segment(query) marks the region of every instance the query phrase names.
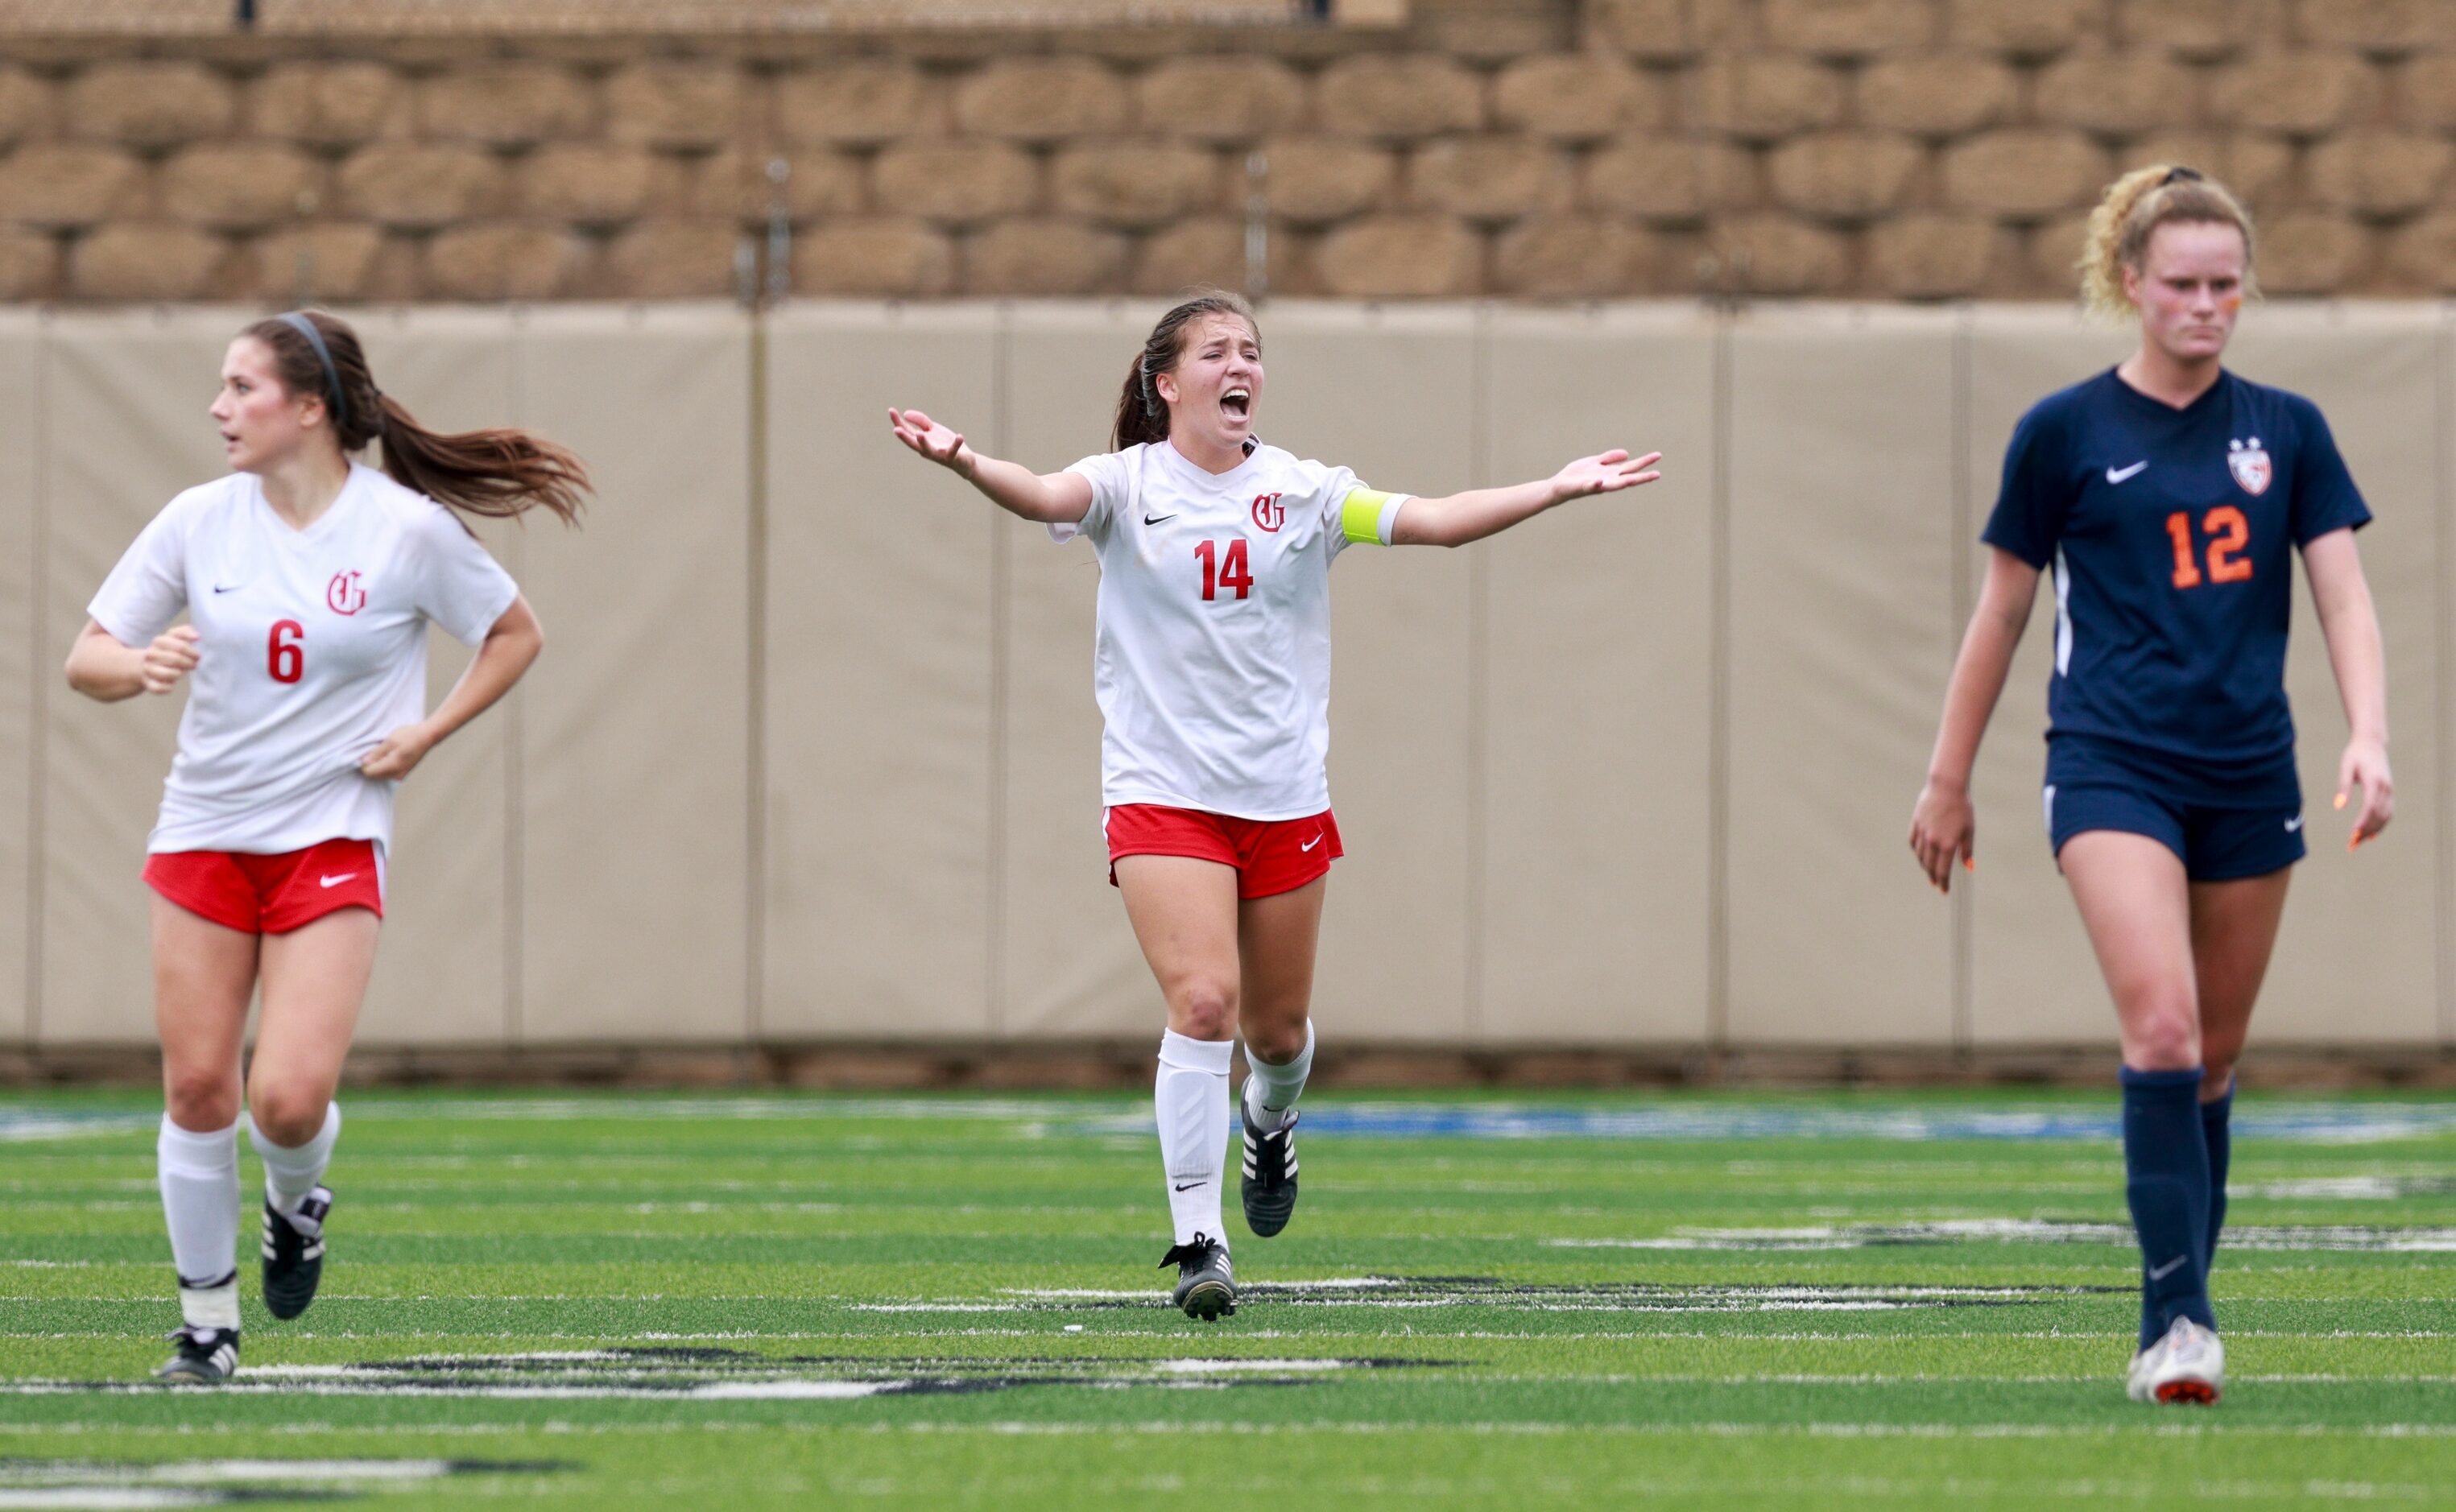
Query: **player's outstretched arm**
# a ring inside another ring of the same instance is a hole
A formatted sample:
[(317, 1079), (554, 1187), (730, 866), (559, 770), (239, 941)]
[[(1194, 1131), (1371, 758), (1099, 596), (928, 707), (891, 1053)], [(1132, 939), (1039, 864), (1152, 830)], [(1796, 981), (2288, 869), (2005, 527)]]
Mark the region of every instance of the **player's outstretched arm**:
[(406, 776), (432, 748), (494, 704), (520, 680), (542, 649), (542, 627), (523, 597), (517, 597), (489, 629), (469, 665), (440, 704), (425, 720), (395, 729), (358, 763), (363, 775), (378, 780), (399, 780)]
[(1091, 480), (1072, 472), (1038, 475), (1015, 463), (986, 457), (971, 447), (962, 435), (918, 411), (890, 409), (887, 412), (895, 437), (915, 453), (960, 475), (999, 506), (1026, 520), (1043, 523), (1077, 523), (1084, 519), (1094, 501)]
[(2303, 547), (2304, 562), (2351, 735), (2341, 760), (2335, 803), (2342, 809), (2353, 789), (2360, 787), (2362, 800), (2348, 846), (2355, 848), (2383, 830), (2393, 817), (2393, 781), (2388, 763), (2383, 637), (2351, 528), (2317, 536)]
[(1969, 795), (1970, 779), (1983, 732), (2001, 692), (2035, 598), (2039, 570), (2001, 548), (1991, 548), (1988, 574), (1952, 673), (1945, 706), (1926, 782), (1916, 801), (1909, 837), (1911, 848), (1934, 886), (1948, 893), (1955, 859), (1975, 870), (1975, 815)]
[(197, 664), (199, 633), (190, 624), (174, 625), (143, 647), (129, 647), (90, 619), (72, 648), (66, 666), (66, 677), (72, 689), (102, 702), (117, 702), (143, 692), (167, 694)]
[(1550, 479), (1497, 488), (1474, 490), (1441, 498), (1413, 498), (1403, 502), (1391, 527), (1391, 544), (1461, 545), (1491, 536), (1552, 507), (1579, 498), (1623, 490), (1658, 480), (1660, 452), (1633, 458), (1627, 451), (1616, 449), (1570, 462)]

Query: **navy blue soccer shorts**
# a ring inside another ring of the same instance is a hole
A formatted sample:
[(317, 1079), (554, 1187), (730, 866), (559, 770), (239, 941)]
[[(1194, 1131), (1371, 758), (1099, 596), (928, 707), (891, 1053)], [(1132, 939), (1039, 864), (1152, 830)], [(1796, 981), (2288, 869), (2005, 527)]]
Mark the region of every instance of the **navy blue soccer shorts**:
[(2302, 861), (2306, 854), (2300, 806), (2245, 807), (2186, 804), (2139, 787), (2093, 784), (2048, 785), (2044, 789), (2045, 823), (2057, 856), (2072, 836), (2088, 830), (2113, 830), (2147, 836), (2166, 846), (2183, 862), (2189, 880), (2214, 882), (2264, 875)]

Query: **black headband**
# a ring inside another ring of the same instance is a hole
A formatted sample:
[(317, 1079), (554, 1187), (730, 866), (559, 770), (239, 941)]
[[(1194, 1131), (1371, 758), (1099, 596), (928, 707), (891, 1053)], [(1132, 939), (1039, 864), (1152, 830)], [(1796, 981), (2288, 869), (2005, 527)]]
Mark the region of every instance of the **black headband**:
[(335, 365), (323, 337), (312, 320), (304, 313), (291, 312), (277, 317), (303, 335), (319, 359), (326, 380), (327, 397), (334, 412), (337, 433), (348, 429), (349, 410)]

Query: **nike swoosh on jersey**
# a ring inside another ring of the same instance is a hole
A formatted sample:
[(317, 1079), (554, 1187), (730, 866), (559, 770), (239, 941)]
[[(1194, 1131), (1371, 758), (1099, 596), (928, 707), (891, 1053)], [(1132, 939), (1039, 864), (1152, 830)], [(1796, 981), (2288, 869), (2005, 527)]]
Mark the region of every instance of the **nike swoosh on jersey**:
[(246, 584), (221, 585), (217, 583), (214, 585), (213, 591), (217, 595), (235, 591)]
[(1176, 514), (1173, 513), (1169, 515), (1156, 517), (1144, 517), (1144, 525), (1153, 525), (1176, 518)]
[(2161, 1266), (2150, 1269), (2147, 1274), (2152, 1281), (2161, 1280), (2187, 1261), (2189, 1255), (2177, 1257)]
[(2145, 460), (2121, 469), (2110, 466), (2105, 471), (2106, 481), (2111, 484), (2120, 484), (2144, 470), (2149, 464)]
[(335, 876), (329, 875), (321, 876), (320, 881), (323, 888), (329, 889), (355, 878), (359, 873), (352, 872)]

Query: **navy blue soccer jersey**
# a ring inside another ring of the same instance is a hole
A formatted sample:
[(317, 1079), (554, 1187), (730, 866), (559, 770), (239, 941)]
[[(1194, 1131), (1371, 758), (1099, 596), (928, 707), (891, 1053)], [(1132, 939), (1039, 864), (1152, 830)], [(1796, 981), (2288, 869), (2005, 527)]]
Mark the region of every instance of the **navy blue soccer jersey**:
[(2187, 763), (2237, 768), (2290, 756), (2295, 731), (2282, 684), (2291, 600), (2292, 550), (2329, 531), (2366, 524), (2370, 517), (2318, 407), (2302, 397), (2223, 373), (2212, 388), (2180, 411), (2139, 392), (2110, 371), (2042, 399), (2018, 423), (2007, 453), (2000, 495), (1982, 539), (2051, 575), (2057, 605), (2050, 734), (2118, 742)]

